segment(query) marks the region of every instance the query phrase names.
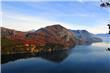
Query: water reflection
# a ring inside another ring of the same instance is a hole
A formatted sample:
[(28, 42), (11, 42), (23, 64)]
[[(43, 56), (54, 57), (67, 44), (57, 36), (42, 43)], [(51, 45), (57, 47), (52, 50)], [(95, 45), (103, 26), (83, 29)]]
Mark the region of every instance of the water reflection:
[[(67, 49), (63, 50), (60, 50), (48, 52), (44, 52), (34, 53), (29, 53), (15, 54), (5, 55), (1, 55), (1, 64), (3, 64), (7, 63), (11, 61), (15, 61), (21, 59), (25, 59), (34, 57), (35, 58), (40, 57), (46, 60), (58, 63), (62, 62), (70, 53), (71, 49)], [(94, 51), (94, 48), (97, 49), (95, 48), (99, 49), (96, 47), (100, 47), (100, 51), (101, 49), (101, 48), (109, 46), (108, 45), (108, 43), (104, 42), (100, 42), (102, 43), (90, 43), (81, 45), (78, 47), (82, 46), (80, 47), (84, 48), (91, 45), (91, 46), (95, 46), (91, 49), (87, 49), (83, 52), (87, 52), (86, 51), (88, 52), (88, 50), (92, 50), (93, 49)], [(79, 49), (81, 51), (85, 50), (83, 49)], [(76, 52), (75, 49), (74, 51)], [(78, 48), (77, 50), (78, 52)]]
[(103, 43), (104, 44), (108, 44), (106, 42), (104, 43), (102, 42), (91, 45), (79, 45), (71, 49), (67, 50), (63, 50), (51, 52), (34, 53), (28, 54), (24, 54), (8, 55), (2, 55), (2, 63), (1, 67), (2, 73), (110, 73), (110, 52), (105, 49), (109, 47), (107, 46), (102, 47)]
[(25, 59), (35, 57), (35, 58), (40, 57), (46, 60), (58, 63), (62, 62), (68, 55), (69, 54), (69, 50), (59, 50), (59, 51), (45, 52), (36, 53), (32, 53), (26, 54), (27, 53), (21, 54), (17, 54), (3, 55), (1, 57), (1, 64), (4, 64), (9, 62), (14, 61), (21, 59)]

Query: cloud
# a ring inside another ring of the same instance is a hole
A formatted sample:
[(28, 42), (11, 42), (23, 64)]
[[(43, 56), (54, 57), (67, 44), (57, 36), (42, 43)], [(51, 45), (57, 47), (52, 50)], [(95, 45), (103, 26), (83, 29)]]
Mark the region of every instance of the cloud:
[(100, 24), (93, 27), (89, 27), (85, 25), (81, 24), (70, 24), (62, 22), (52, 21), (53, 20), (48, 20), (48, 18), (37, 17), (29, 16), (24, 15), (15, 13), (12, 14), (8, 12), (6, 14), (5, 12), (2, 19), (2, 23), (3, 25), (1, 26), (5, 27), (18, 30), (23, 31), (28, 31), (33, 29), (37, 29), (36, 30), (41, 28), (44, 27), (48, 26), (49, 25), (60, 24), (65, 27), (69, 29), (78, 30), (88, 30), (89, 32), (96, 33), (107, 33), (108, 31), (107, 26), (104, 24), (108, 24), (106, 22), (102, 23), (101, 22), (97, 24)]
[[(26, 6), (33, 8), (34, 9), (36, 9), (32, 12), (36, 12), (34, 11), (36, 10), (40, 10), (42, 11), (37, 11), (35, 15), (37, 16), (44, 17), (45, 16), (46, 17), (50, 17), (51, 19), (51, 17), (55, 19), (55, 18), (58, 19), (57, 17), (75, 17), (73, 16), (82, 17), (90, 17), (88, 18), (93, 17), (94, 17), (98, 15), (100, 13), (97, 14), (94, 12), (87, 11), (87, 9), (80, 7), (82, 8), (78, 8), (78, 5), (74, 5), (74, 2), (67, 2), (69, 3), (61, 2), (63, 3), (56, 2), (52, 3), (54, 2), (50, 3), (52, 2), (47, 3), (49, 2), (38, 2), (40, 3), (34, 2), (36, 3), (27, 3), (24, 5), (28, 5)], [(68, 6), (63, 5), (65, 4)], [(67, 10), (65, 9), (70, 8)], [(82, 4), (81, 5), (82, 7)], [(74, 9), (75, 8), (77, 9)]]
[[(28, 31), (32, 29), (36, 29), (36, 30), (42, 27), (44, 27), (50, 25), (56, 24), (60, 24), (65, 27), (69, 29), (77, 30), (80, 29), (86, 29), (91, 32), (94, 33), (98, 33), (105, 32), (107, 31), (105, 26), (107, 25), (102, 24), (103, 21), (104, 23), (107, 18), (107, 13), (101, 12), (101, 10), (100, 10), (95, 6), (96, 7), (94, 10), (94, 6), (92, 9), (89, 10), (88, 8), (86, 11), (85, 7), (81, 7), (84, 6), (79, 4), (81, 3), (77, 3), (74, 7), (74, 3), (70, 4), (71, 2), (68, 3), (68, 4), (66, 2), (60, 3), (51, 4), (50, 2), (48, 5), (48, 2), (39, 2), (40, 3), (36, 4), (37, 2), (33, 2), (31, 3), (32, 2), (20, 3), (22, 2), (17, 3), (17, 5), (16, 6), (16, 2), (10, 3), (9, 1), (9, 4), (5, 3), (4, 4), (4, 10), (3, 14), (1, 12), (0, 14), (3, 15), (3, 18), (2, 22), (4, 27), (10, 28), (23, 31)], [(96, 24), (101, 24), (101, 27), (100, 27)], [(68, 11), (65, 9), (69, 8)], [(66, 7), (65, 4), (67, 4), (67, 5)], [(78, 7), (75, 9), (73, 8)], [(41, 4), (43, 3), (44, 5)], [(22, 6), (17, 6), (20, 5)], [(25, 10), (23, 9), (26, 8)], [(36, 3), (34, 4), (32, 3)], [(89, 7), (91, 8), (91, 6)], [(70, 8), (70, 12), (69, 10)], [(97, 10), (95, 10), (96, 8)], [(35, 15), (34, 13), (35, 11)], [(6, 4), (8, 5), (5, 5)], [(59, 4), (61, 5), (58, 5)], [(98, 23), (99, 22), (101, 23)]]
[(50, 21), (50, 20), (39, 17), (26, 16), (17, 14), (5, 14), (4, 16), (3, 14), (2, 23), (3, 25), (1, 26), (5, 27), (18, 30), (23, 31), (28, 31), (32, 29), (36, 29), (36, 30), (40, 28), (45, 27), (49, 25), (57, 24), (61, 24), (65, 27), (69, 29), (72, 27), (72, 26), (62, 22), (52, 21)]
[(12, 28), (17, 30), (26, 31), (33, 29), (38, 29), (47, 25), (48, 24), (54, 23), (56, 22), (52, 22), (38, 18), (36, 16), (36, 18), (29, 16), (15, 15), (7, 15), (9, 16), (6, 15), (4, 16), (3, 17), (3, 26), (8, 28)]
[(29, 16), (25, 15), (16, 13), (4, 12), (2, 20), (2, 24), (4, 24), (1, 26), (5, 27), (18, 30), (23, 31), (28, 31), (32, 29), (36, 29), (36, 30), (40, 28), (45, 27), (49, 25), (60, 24), (68, 29), (75, 29), (73, 30), (82, 29), (87, 29), (87, 26), (85, 26), (81, 24), (69, 24), (64, 22), (60, 22), (47, 19), (49, 18), (40, 17), (34, 16), (36, 17), (32, 16), (27, 15)]

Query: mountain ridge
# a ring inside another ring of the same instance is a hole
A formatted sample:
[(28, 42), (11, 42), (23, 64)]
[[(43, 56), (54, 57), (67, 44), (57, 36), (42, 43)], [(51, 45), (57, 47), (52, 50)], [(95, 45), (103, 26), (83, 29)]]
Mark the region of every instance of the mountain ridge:
[[(2, 27), (1, 28), (1, 36), (2, 40), (1, 45), (3, 55), (5, 53), (10, 53), (23, 52), (28, 53), (33, 52), (46, 51), (61, 50), (68, 49), (74, 47), (75, 47), (75, 45), (90, 43), (97, 42), (101, 42), (101, 39), (97, 37), (93, 34), (88, 32), (89, 31), (83, 30), (70, 30), (60, 25), (53, 25), (49, 26), (46, 27), (42, 28), (41, 28), (37, 30), (27, 32), (17, 31), (15, 30)], [(7, 48), (8, 46), (8, 50)]]
[(1, 33), (2, 43), (1, 41), (2, 54), (7, 53), (16, 53), (25, 52), (27, 53), (32, 52), (45, 51), (60, 50), (67, 49), (75, 46), (76, 44), (76, 40), (74, 36), (73, 36), (74, 34), (64, 27), (60, 25), (51, 25), (53, 26), (48, 26), (37, 30), (34, 32), (23, 32), (9, 29), (5, 28), (1, 28)]
[(76, 36), (78, 40), (78, 44), (90, 44), (94, 42), (102, 42), (102, 39), (100, 38), (96, 35), (87, 31), (88, 30), (71, 30)]

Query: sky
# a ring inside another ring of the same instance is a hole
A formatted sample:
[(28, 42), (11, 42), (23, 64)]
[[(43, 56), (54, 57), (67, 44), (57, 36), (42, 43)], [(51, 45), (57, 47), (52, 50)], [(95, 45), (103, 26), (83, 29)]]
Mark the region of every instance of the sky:
[(52, 1), (47, 1), (41, 0), (43, 1), (33, 0), (27, 0), (22, 1), (18, 0), (16, 1), (10, 0), (4, 0), (0, 3), (1, 5), (0, 16), (2, 16), (2, 27), (4, 27), (18, 30), (22, 31), (26, 31), (33, 30), (33, 29), (37, 30), (39, 29), (50, 25), (59, 24), (67, 28), (67, 29), (78, 30), (87, 30), (92, 33), (96, 34), (101, 33), (108, 33), (108, 29), (107, 24), (109, 21), (109, 12), (110, 8), (101, 8), (100, 5), (100, 1), (98, 0), (67, 0), (69, 1), (64, 0), (56, 1), (58, 0)]

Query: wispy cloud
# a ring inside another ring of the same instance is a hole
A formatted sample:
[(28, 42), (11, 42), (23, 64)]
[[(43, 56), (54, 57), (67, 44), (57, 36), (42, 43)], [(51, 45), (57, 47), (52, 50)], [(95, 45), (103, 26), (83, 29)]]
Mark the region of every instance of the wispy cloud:
[(89, 31), (89, 32), (96, 33), (107, 33), (108, 31), (107, 26), (105, 26), (106, 24), (107, 23), (99, 24), (100, 25), (96, 27), (92, 27), (92, 30), (91, 27), (85, 26), (86, 25), (76, 24), (71, 24), (60, 22), (47, 20), (47, 19), (37, 17), (25, 16), (21, 15), (17, 14), (19, 15), (13, 14), (10, 15), (7, 15), (3, 16), (2, 24), (4, 24), (1, 26), (5, 27), (18, 30), (23, 31), (28, 31), (32, 29), (36, 29), (36, 30), (41, 28), (44, 27), (48, 26), (49, 25), (60, 24), (69, 29), (78, 30), (84, 30), (85, 29)]
[[(6, 27), (15, 29), (20, 30), (27, 31), (33, 29), (38, 29), (42, 27), (44, 27), (48, 25), (58, 24), (62, 24), (65, 27), (69, 29), (76, 29), (74, 30), (81, 29), (86, 29), (93, 33), (107, 32), (105, 31), (107, 31), (105, 27), (105, 22), (107, 22), (109, 17), (108, 16), (108, 10), (101, 8), (97, 5), (97, 2), (83, 2), (85, 3), (77, 2), (63, 2), (65, 1), (59, 2), (46, 2), (42, 1), (44, 2), (3, 2), (2, 6), (3, 14), (0, 15), (3, 15), (3, 26)], [(98, 27), (100, 28), (95, 28)], [(91, 28), (92, 26), (92, 30)]]
[(44, 27), (45, 27), (49, 25), (60, 24), (65, 27), (69, 29), (75, 29), (73, 30), (82, 29), (86, 29), (87, 27), (88, 26), (84, 26), (79, 24), (70, 24), (62, 22), (55, 21), (49, 20), (45, 18), (40, 17), (26, 16), (21, 14), (13, 13), (13, 14), (8, 12), (7, 14), (6, 12), (4, 16), (3, 14), (2, 23), (3, 25), (1, 26), (14, 29), (22, 31), (28, 31), (32, 29), (36, 29), (36, 30), (41, 28)]

